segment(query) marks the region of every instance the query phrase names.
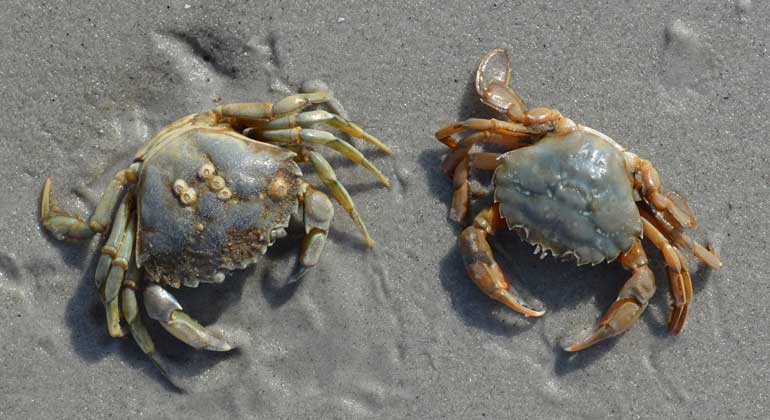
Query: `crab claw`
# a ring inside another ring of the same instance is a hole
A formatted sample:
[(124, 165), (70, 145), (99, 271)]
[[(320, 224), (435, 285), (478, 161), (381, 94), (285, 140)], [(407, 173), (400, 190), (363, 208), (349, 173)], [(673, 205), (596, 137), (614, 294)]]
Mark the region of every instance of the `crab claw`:
[(234, 348), (222, 339), (216, 336), (184, 312), (176, 299), (166, 290), (156, 284), (151, 284), (144, 291), (144, 299), (147, 312), (150, 317), (160, 322), (166, 330), (177, 338), (194, 348), (215, 351), (228, 351)]
[(482, 102), (500, 112), (507, 113), (510, 109), (520, 114), (523, 113), (524, 109), (523, 103), (519, 96), (509, 87), (510, 75), (509, 58), (506, 49), (494, 49), (485, 55), (481, 61), (477, 71), (475, 84), (477, 92), (481, 98)]
[(646, 256), (639, 240), (638, 239), (629, 251), (620, 257), (620, 261), (625, 267), (633, 270), (632, 276), (623, 286), (616, 300), (597, 323), (590, 335), (585, 339), (573, 345), (563, 348), (569, 352), (579, 351), (611, 337), (621, 334), (630, 328), (645, 310), (655, 291), (655, 282), (654, 275), (648, 266)]

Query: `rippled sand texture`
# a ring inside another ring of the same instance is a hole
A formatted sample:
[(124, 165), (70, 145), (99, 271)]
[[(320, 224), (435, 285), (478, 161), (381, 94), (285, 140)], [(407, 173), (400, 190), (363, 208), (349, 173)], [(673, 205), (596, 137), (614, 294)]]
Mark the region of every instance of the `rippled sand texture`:
[[(402, 1), (371, 3), (349, 1), (299, 2), (166, 2), (63, 3), (7, 1), (0, 16), (0, 142), (0, 178), (4, 179), (0, 204), (0, 419), (55, 418), (528, 418), (532, 419), (671, 418), (768, 418), (770, 304), (768, 249), (770, 194), (770, 74), (770, 7), (759, 1), (711, 1), (690, 5), (617, 3), (556, 6), (551, 3)], [(97, 244), (61, 244), (42, 232), (36, 220), (38, 195), (45, 176), (53, 176), (62, 207), (89, 213), (112, 175), (154, 131), (181, 116), (226, 102), (274, 100), (316, 78), (328, 83), (352, 119), (393, 147), (397, 154), (391, 159), (364, 145), (363, 149), (394, 183), (388, 192), (362, 169), (327, 153), (355, 200), (377, 244), (370, 252), (340, 208), (321, 264), (298, 285), (286, 286), (299, 244), (299, 231), (273, 248), (262, 265), (231, 275), (225, 283), (176, 292), (185, 309), (205, 324), (221, 329), (240, 349), (227, 355), (191, 351), (154, 324), (149, 326), (172, 377), (187, 393), (176, 392), (130, 339), (109, 339), (93, 277)], [(726, 266), (720, 271), (694, 270), (694, 300), (684, 334), (671, 338), (666, 331), (668, 285), (659, 252), (648, 248), (660, 289), (644, 317), (627, 334), (572, 356), (561, 351), (558, 343), (586, 330), (614, 298), (627, 273), (615, 264), (586, 268), (539, 258), (511, 234), (496, 240), (501, 265), (550, 310), (541, 320), (526, 320), (487, 298), (466, 277), (454, 242), (460, 229), (447, 219), (452, 182), (438, 169), (445, 148), (431, 137), (435, 129), (460, 118), (493, 115), (480, 105), (470, 85), (479, 57), (495, 46), (511, 50), (514, 85), (529, 104), (558, 107), (564, 114), (604, 132), (656, 164), (665, 185), (687, 197), (704, 228), (702, 234), (718, 244)]]

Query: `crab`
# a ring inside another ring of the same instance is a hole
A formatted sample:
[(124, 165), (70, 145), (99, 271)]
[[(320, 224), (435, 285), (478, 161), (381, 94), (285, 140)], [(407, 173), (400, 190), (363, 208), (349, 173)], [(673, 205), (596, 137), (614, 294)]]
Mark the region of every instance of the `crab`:
[(224, 338), (203, 326), (187, 314), (167, 288), (197, 287), (200, 282), (221, 283), (230, 271), (244, 268), (256, 262), (276, 240), (285, 236), (291, 218), (303, 217), (305, 232), (297, 268), (290, 280), (296, 280), (319, 261), (334, 213), (333, 205), (327, 195), (304, 181), (298, 163), (310, 162), (322, 182), (353, 220), (371, 248), (373, 242), (347, 190), (337, 179), (334, 170), (314, 146), (329, 147), (367, 169), (388, 188), (390, 182), (357, 148), (329, 132), (311, 128), (323, 124), (373, 145), (388, 154), (392, 151), (376, 138), (336, 113), (307, 108), (333, 100), (328, 91), (290, 95), (275, 103), (263, 102), (226, 104), (205, 112), (186, 116), (165, 127), (143, 145), (128, 168), (118, 172), (103, 194), (95, 210), (87, 220), (57, 207), (52, 190), (50, 177), (45, 180), (41, 198), (41, 223), (56, 239), (85, 240), (99, 233), (107, 236), (95, 272), (95, 281), (106, 310), (107, 330), (112, 337), (120, 337), (130, 333), (140, 348), (157, 363), (155, 346), (139, 314), (136, 294), (141, 291), (147, 315), (178, 339), (196, 349), (227, 351), (233, 348)]
[[(682, 196), (662, 189), (657, 172), (651, 163), (628, 151), (608, 136), (564, 117), (556, 109), (538, 108), (527, 110), (516, 92), (509, 86), (510, 72), (507, 50), (495, 48), (483, 57), (476, 73), (475, 88), (483, 103), (506, 116), (507, 120), (469, 118), (436, 131), (436, 138), (451, 149), (442, 164), (442, 169), (453, 177), (453, 193), (450, 218), (462, 223), (467, 217), (470, 199), (469, 169), (493, 170), (494, 193), (492, 205), (480, 211), (459, 236), (458, 242), (468, 276), (485, 294), (525, 316), (540, 317), (545, 311), (526, 301), (511, 284), (495, 260), (488, 238), (503, 227), (513, 230), (535, 247), (535, 254), (574, 258), (578, 265), (617, 261), (632, 274), (621, 289), (618, 296), (585, 339), (563, 349), (571, 352), (578, 351), (628, 330), (645, 310), (656, 289), (654, 276), (641, 243), (643, 236), (662, 252), (667, 268), (670, 287), (671, 305), (667, 329), (676, 335), (682, 331), (692, 297), (691, 278), (686, 265), (685, 252), (690, 253), (713, 269), (723, 265), (716, 252), (690, 238), (684, 231), (697, 227), (696, 217)], [(493, 144), (502, 148), (504, 153), (474, 152), (475, 144)], [(473, 132), (458, 140), (456, 136), (469, 131)]]

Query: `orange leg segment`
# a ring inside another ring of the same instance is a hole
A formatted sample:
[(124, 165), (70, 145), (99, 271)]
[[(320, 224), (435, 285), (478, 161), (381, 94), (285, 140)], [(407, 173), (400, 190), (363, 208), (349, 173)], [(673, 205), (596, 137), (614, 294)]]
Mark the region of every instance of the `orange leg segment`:
[(532, 305), (524, 301), (520, 295), (511, 285), (497, 263), (487, 240), (487, 235), (493, 235), (498, 228), (506, 225), (500, 214), (498, 203), (480, 212), (474, 220), (473, 224), (463, 231), (459, 239), (459, 245), (467, 272), (473, 282), (488, 296), (504, 304), (515, 311), (527, 316), (537, 317), (543, 315), (544, 311), (535, 309)]

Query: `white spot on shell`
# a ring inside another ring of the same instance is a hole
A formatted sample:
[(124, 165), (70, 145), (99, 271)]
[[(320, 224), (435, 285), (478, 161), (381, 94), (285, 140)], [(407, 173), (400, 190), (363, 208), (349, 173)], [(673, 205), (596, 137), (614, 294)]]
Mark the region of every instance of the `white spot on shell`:
[(227, 188), (224, 188), (217, 193), (217, 198), (223, 201), (225, 201), (229, 200), (232, 196), (232, 192)]
[(217, 175), (212, 177), (211, 178), (208, 182), (209, 187), (214, 191), (219, 191), (224, 189), (226, 185), (225, 181), (223, 177)]
[(225, 274), (222, 272), (217, 272), (213, 275), (212, 279), (214, 283), (222, 283), (225, 279)]
[(179, 199), (185, 206), (189, 206), (197, 201), (197, 191), (192, 188), (187, 188), (180, 194)]
[(185, 190), (189, 188), (187, 184), (184, 180), (180, 179), (176, 179), (178, 180), (175, 180), (172, 187), (173, 191), (176, 195), (181, 195)]
[(206, 163), (200, 167), (198, 171), (198, 175), (201, 179), (206, 180), (212, 178), (214, 175), (216, 170), (212, 163)]

